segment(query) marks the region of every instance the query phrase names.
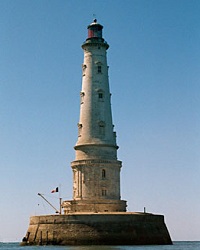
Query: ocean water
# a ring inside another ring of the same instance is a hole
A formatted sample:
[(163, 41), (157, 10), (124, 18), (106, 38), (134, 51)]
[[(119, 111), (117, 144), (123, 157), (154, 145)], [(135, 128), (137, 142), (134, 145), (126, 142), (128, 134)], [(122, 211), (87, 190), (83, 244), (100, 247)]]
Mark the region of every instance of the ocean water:
[(173, 245), (151, 246), (20, 246), (19, 243), (0, 243), (0, 250), (200, 250), (200, 241), (194, 241), (190, 242), (182, 241), (173, 242)]

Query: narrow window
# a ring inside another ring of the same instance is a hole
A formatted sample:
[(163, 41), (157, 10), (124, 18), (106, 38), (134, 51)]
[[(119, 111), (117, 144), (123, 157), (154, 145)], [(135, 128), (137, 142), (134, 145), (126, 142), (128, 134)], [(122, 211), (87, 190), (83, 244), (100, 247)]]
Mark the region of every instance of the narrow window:
[(77, 126), (78, 124), (78, 137), (82, 136), (81, 135), (82, 128), (82, 124), (78, 123)]
[(82, 66), (82, 72), (83, 76), (85, 76), (85, 72), (87, 67), (84, 63)]
[(104, 102), (105, 96), (104, 91), (100, 89), (98, 90), (97, 91), (98, 101), (100, 102)]
[(105, 189), (103, 189), (102, 192), (102, 196), (106, 196), (107, 194), (105, 193), (107, 193)]
[(84, 97), (85, 93), (84, 92), (80, 92), (80, 101), (82, 105), (84, 101)]
[(102, 73), (102, 67), (100, 66), (98, 66), (98, 73)]
[(106, 172), (104, 168), (102, 171), (102, 179), (105, 179), (106, 177)]

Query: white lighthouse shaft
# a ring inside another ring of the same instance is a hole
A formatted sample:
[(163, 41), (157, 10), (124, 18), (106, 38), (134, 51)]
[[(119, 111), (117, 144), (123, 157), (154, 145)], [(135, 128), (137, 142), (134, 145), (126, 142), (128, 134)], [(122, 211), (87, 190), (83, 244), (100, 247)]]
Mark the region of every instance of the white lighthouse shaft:
[[(109, 46), (102, 37), (102, 33), (91, 34), (91, 29), (98, 29), (101, 31), (103, 27), (95, 22), (88, 26), (89, 32), (89, 37), (82, 46), (84, 53), (84, 61), (82, 67), (82, 89), (80, 95), (81, 100), (80, 111), (80, 119), (78, 125), (78, 140), (75, 147), (76, 151), (76, 160), (100, 158), (105, 159), (117, 159), (117, 154), (116, 135), (113, 131), (112, 115), (111, 112), (110, 95), (108, 76), (108, 70), (106, 52)], [(92, 152), (90, 149), (87, 153), (82, 151), (82, 145), (95, 147)]]
[(115, 136), (113, 132), (113, 128), (111, 111), (110, 98), (110, 93), (108, 79), (108, 69), (106, 57), (106, 50), (109, 46), (103, 42), (96, 44), (91, 44), (87, 42), (82, 46), (84, 51), (84, 62), (82, 66), (83, 70), (82, 87), (81, 96), (80, 119), (78, 126), (79, 126), (79, 135), (77, 145), (88, 144), (108, 144), (116, 147)]

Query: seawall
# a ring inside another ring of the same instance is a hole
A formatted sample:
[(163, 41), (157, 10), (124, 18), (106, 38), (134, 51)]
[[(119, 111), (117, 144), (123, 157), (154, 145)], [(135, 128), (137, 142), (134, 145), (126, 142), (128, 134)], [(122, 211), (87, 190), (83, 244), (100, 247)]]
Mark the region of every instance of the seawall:
[(145, 213), (116, 212), (118, 213), (95, 213), (91, 214), (81, 213), (76, 213), (65, 215), (50, 215), (34, 216), (30, 217), (30, 223), (25, 237), (24, 237), (21, 245), (64, 245), (139, 245), (157, 245), (172, 244), (170, 236), (164, 221), (164, 216)]

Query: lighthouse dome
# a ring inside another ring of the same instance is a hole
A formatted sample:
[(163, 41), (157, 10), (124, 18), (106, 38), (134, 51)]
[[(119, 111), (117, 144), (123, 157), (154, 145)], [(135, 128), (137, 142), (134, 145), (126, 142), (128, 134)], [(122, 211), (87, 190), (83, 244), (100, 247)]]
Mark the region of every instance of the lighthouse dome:
[(97, 22), (97, 19), (94, 19), (92, 23), (89, 25), (88, 26), (88, 39), (93, 38), (101, 38), (102, 40), (102, 32), (103, 26)]

